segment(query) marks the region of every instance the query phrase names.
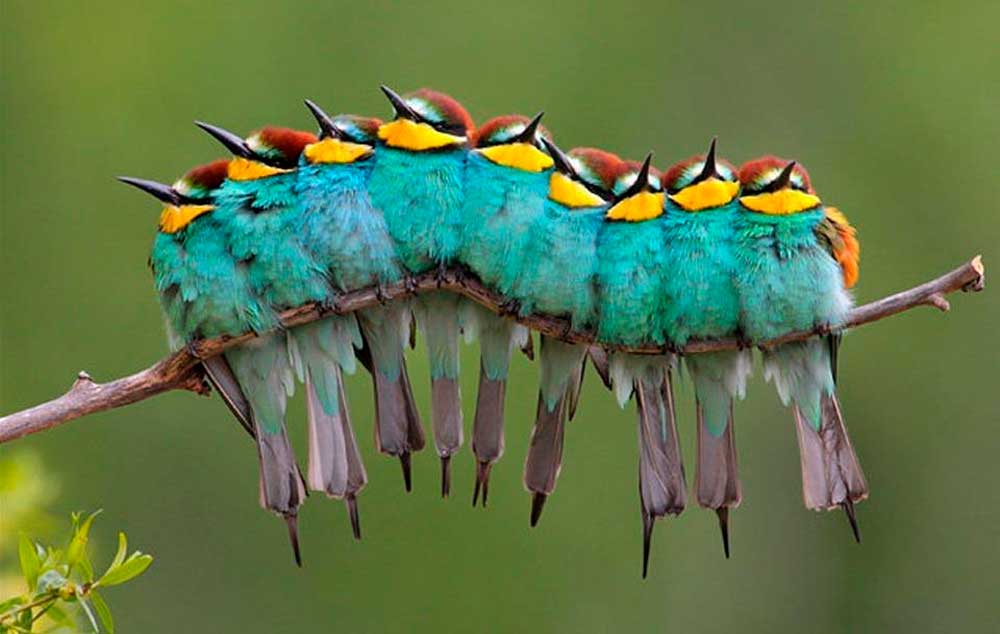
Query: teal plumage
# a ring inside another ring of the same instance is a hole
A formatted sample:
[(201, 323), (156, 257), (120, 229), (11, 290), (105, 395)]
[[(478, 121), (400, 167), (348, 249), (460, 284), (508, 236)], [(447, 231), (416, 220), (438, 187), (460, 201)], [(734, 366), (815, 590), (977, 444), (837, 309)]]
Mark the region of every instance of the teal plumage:
[[(447, 95), (424, 89), (401, 97), (383, 85), (382, 89), (393, 105), (396, 119), (379, 127), (375, 163), (368, 187), (373, 206), (384, 215), (388, 231), (396, 245), (401, 261), (410, 274), (421, 273), (451, 263), (460, 251), (466, 163), (469, 155), (468, 143), (473, 127), (471, 119), (463, 107)], [(414, 312), (425, 335), (431, 362), (432, 412), (435, 445), (442, 463), (442, 496), (448, 496), (450, 488), (450, 457), (462, 445), (463, 425), (460, 388), (457, 376), (459, 362), (457, 340), (460, 329), (460, 300), (452, 294), (443, 291), (421, 295), (413, 301)]]
[[(741, 327), (746, 337), (753, 341), (765, 340), (790, 331), (841, 324), (852, 302), (847, 289), (856, 279), (858, 246), (853, 230), (839, 211), (821, 205), (803, 168), (773, 157), (762, 158), (741, 167), (742, 207), (736, 227), (737, 282), (741, 300)], [(831, 353), (838, 343), (832, 337), (782, 345), (765, 354), (765, 377), (774, 382), (784, 403), (792, 403), (799, 442), (805, 504), (810, 509), (844, 508), (859, 540), (853, 505), (868, 496), (867, 484), (846, 430), (835, 393), (833, 359)]]
[[(663, 289), (662, 302), (657, 310), (669, 340), (678, 347), (685, 345), (690, 338), (708, 339), (738, 336), (741, 301), (735, 284), (736, 264), (733, 242), (739, 207), (736, 197), (739, 187), (735, 168), (726, 161), (716, 159), (714, 139), (708, 153), (679, 163), (667, 170), (662, 180), (668, 196), (664, 215), (658, 220), (664, 225), (666, 257), (662, 280)], [(746, 382), (751, 366), (749, 353), (745, 351), (723, 351), (685, 357), (695, 389), (697, 420), (696, 496), (700, 505), (715, 510), (719, 518), (725, 553), (729, 557), (728, 509), (740, 505), (742, 492), (738, 471), (733, 414), (733, 399), (744, 395)]]

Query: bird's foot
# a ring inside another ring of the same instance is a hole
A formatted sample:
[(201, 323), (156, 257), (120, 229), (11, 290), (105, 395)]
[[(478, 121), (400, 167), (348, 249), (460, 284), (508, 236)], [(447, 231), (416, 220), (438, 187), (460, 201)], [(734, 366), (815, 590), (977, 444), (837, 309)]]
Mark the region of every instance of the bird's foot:
[(403, 275), (403, 284), (405, 291), (408, 295), (415, 296), (419, 288), (419, 283), (418, 285), (416, 278), (410, 273), (408, 272)]
[(499, 312), (502, 317), (514, 317), (520, 315), (521, 303), (517, 300), (512, 298), (506, 300), (499, 305)]
[(449, 282), (449, 267), (443, 262), (439, 262), (435, 274), (435, 280), (438, 288), (440, 288)]
[(374, 293), (376, 298), (380, 305), (385, 306), (388, 302), (388, 296), (382, 284), (376, 284), (374, 288)]

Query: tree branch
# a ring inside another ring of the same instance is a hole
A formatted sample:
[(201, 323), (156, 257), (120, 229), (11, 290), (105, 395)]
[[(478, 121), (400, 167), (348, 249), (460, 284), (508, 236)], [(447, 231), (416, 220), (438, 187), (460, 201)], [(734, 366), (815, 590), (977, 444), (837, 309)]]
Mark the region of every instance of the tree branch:
[[(103, 384), (94, 382), (87, 373), (81, 372), (68, 392), (55, 400), (0, 418), (0, 443), (45, 430), (86, 415), (127, 405), (170, 390), (183, 389), (206, 395), (210, 391), (203, 378), (200, 360), (217, 355), (254, 337), (253, 332), (235, 337), (224, 337), (197, 341), (146, 369), (132, 375)], [(375, 305), (381, 301), (391, 301), (414, 294), (443, 289), (462, 294), (497, 314), (506, 316), (537, 332), (572, 343), (594, 343), (594, 333), (572, 331), (568, 320), (543, 314), (520, 316), (505, 314), (502, 308), (505, 298), (484, 286), (479, 280), (464, 271), (450, 269), (441, 274), (434, 272), (421, 275), (404, 282), (384, 287), (381, 299), (373, 287), (342, 294), (333, 306), (306, 305), (283, 312), (280, 320), (286, 328), (311, 322), (331, 313), (344, 314)], [(984, 268), (979, 255), (967, 263), (932, 281), (853, 309), (841, 329), (853, 328), (923, 305), (946, 311), (951, 307), (944, 296), (957, 290), (977, 292), (984, 288)], [(692, 341), (674, 353), (689, 354), (738, 349), (741, 343), (735, 339)], [(772, 340), (760, 343), (759, 347), (766, 348), (825, 334), (825, 329), (791, 332)], [(642, 354), (661, 354), (669, 350), (663, 346), (645, 345), (636, 347), (604, 346), (609, 349)]]

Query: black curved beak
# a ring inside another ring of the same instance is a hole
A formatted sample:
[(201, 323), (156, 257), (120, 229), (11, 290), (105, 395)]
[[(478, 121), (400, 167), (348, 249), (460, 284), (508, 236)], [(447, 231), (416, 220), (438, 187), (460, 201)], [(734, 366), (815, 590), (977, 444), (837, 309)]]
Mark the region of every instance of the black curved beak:
[(638, 173), (634, 182), (620, 195), (615, 200), (616, 203), (645, 191), (649, 188), (649, 174), (653, 152), (647, 153), (647, 155)]
[(689, 185), (693, 185), (713, 177), (717, 177), (716, 151), (717, 137), (713, 137), (707, 154), (705, 160), (703, 168), (699, 175)]
[(320, 128), (321, 133), (319, 137), (324, 138), (330, 137), (343, 140), (343, 132), (336, 126), (331, 117), (314, 102), (305, 98), (305, 104), (316, 120)]
[(536, 136), (540, 122), (544, 115), (544, 111), (539, 111), (514, 141), (515, 142), (535, 145), (536, 141)]
[(423, 117), (407, 104), (401, 96), (391, 89), (384, 85), (381, 85), (380, 88), (390, 102), (397, 118), (401, 117), (419, 123), (424, 122)]
[(257, 159), (256, 155), (247, 145), (244, 139), (231, 132), (217, 126), (202, 122), (196, 120), (195, 124), (200, 128), (209, 134), (235, 155), (241, 157), (249, 159)]
[(790, 182), (790, 177), (797, 164), (797, 161), (790, 161), (785, 167), (779, 175), (765, 187), (761, 191), (761, 193), (772, 193), (788, 187)]
[(568, 156), (562, 150), (546, 137), (542, 136), (541, 141), (547, 151), (553, 160), (556, 170), (561, 173), (579, 181), (579, 177)]
[(169, 186), (155, 181), (130, 177), (120, 176), (116, 179), (126, 184), (133, 186), (167, 204), (179, 205), (186, 202), (186, 198)]

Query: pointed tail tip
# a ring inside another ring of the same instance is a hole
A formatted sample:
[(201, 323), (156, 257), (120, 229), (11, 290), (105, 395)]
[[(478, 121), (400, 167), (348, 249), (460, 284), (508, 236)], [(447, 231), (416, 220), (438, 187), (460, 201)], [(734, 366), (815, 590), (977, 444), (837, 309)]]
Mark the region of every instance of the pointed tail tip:
[(450, 493), (451, 483), (450, 456), (440, 456), (441, 466), (441, 497), (445, 499), (449, 497)]
[(857, 520), (853, 501), (848, 497), (841, 505), (849, 521), (856, 543), (860, 544), (862, 540), (859, 527)]
[(411, 456), (410, 452), (405, 452), (399, 455), (399, 456), (404, 482), (405, 491), (409, 494), (412, 490)]
[(718, 517), (719, 526), (723, 543), (725, 558), (730, 560), (730, 551), (729, 528), (728, 520), (729, 516), (729, 507), (719, 507), (721, 508), (715, 509)]
[(480, 491), (482, 491), (482, 505), (485, 509), (487, 505), (489, 477), (492, 465), (489, 461), (477, 461), (476, 479), (472, 503), (475, 508), (477, 503)]
[(530, 525), (532, 528), (537, 525), (543, 510), (547, 498), (547, 494), (538, 493), (534, 493), (532, 501), (532, 505), (530, 519)]
[(648, 575), (648, 569), (651, 550), (651, 541), (654, 524), (654, 518), (648, 512), (642, 511), (643, 527), (643, 552), (642, 575), (642, 579), (646, 579)]
[(360, 542), (361, 538), (361, 533), (359, 513), (356, 496), (351, 494), (344, 498), (347, 506), (354, 539)]
[(297, 514), (288, 514), (283, 516), (287, 526), (290, 543), (293, 551), (294, 558), (296, 565), (300, 568), (303, 566), (298, 536), (297, 519)]

